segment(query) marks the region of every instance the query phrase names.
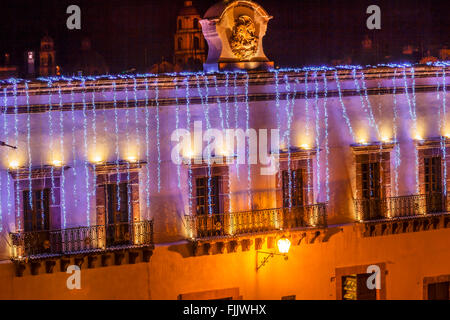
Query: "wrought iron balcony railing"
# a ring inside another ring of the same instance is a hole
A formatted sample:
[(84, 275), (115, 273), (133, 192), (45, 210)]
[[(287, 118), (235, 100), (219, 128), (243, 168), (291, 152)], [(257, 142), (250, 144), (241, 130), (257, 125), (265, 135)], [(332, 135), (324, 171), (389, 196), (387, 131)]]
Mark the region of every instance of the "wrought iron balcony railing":
[(147, 220), (130, 223), (123, 223), (83, 227), (79, 227), (56, 230), (28, 232), (19, 232), (10, 234), (11, 244), (12, 250), (11, 255), (12, 259), (37, 258), (41, 257), (104, 251), (117, 248), (128, 248), (149, 246), (153, 245), (153, 220)]
[(312, 227), (326, 227), (326, 203), (320, 203), (318, 204), (309, 205), (298, 207), (286, 208), (266, 209), (232, 213), (185, 216), (188, 229), (192, 238), (202, 238), (228, 236), (262, 232), (274, 230), (289, 229)]
[(422, 215), (426, 214), (447, 212), (445, 196), (440, 193), (413, 195), (392, 197), (381, 199), (361, 199), (355, 200), (355, 207), (357, 218), (362, 221), (383, 219)]

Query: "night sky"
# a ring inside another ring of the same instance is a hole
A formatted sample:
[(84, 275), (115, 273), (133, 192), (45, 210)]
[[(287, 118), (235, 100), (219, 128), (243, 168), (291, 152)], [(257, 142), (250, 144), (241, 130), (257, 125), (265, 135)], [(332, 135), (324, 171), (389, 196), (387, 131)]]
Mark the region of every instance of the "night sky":
[[(41, 37), (47, 33), (55, 40), (57, 51), (57, 63), (63, 66), (69, 64), (75, 53), (79, 50), (81, 38), (86, 34), (91, 38), (93, 49), (103, 55), (112, 72), (119, 72), (133, 67), (140, 71), (144, 70), (163, 57), (172, 62), (173, 44), (173, 36), (176, 26), (176, 16), (183, 4), (182, 0), (41, 0), (2, 0), (0, 6), (0, 44), (1, 64), (5, 52), (10, 52), (12, 62), (18, 65), (22, 64), (24, 52), (29, 49), (37, 49)], [(430, 0), (391, 0), (387, 1), (365, 0), (257, 0), (274, 18), (269, 22), (268, 31), (264, 40), (264, 48), (267, 56), (280, 66), (295, 66), (325, 64), (330, 64), (332, 60), (355, 54), (360, 47), (361, 41), (366, 34), (377, 39), (380, 54), (391, 53), (395, 60), (403, 45), (412, 44), (422, 48), (430, 48), (448, 46), (450, 38), (450, 28), (448, 15), (450, 8), (448, 1)], [(71, 3), (81, 6), (82, 22), (81, 32), (66, 29), (66, 9)], [(382, 13), (381, 30), (374, 31), (366, 29), (366, 8), (373, 3), (379, 5)], [(193, 0), (202, 17), (207, 8), (216, 2), (211, 0)]]

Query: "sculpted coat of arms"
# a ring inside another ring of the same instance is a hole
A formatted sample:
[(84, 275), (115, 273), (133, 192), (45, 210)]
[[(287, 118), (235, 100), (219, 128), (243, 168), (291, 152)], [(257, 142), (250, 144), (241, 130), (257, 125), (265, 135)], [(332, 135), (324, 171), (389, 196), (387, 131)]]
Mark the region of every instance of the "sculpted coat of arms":
[(252, 19), (248, 16), (242, 15), (235, 20), (235, 24), (232, 31), (229, 41), (231, 49), (234, 55), (241, 60), (248, 60), (256, 54), (258, 46), (258, 38), (255, 34), (255, 25)]

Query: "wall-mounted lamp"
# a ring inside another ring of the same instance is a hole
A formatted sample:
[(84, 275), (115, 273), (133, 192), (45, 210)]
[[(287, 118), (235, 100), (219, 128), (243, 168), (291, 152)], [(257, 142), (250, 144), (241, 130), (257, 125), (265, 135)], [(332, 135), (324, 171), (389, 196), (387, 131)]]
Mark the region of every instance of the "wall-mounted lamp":
[[(287, 254), (288, 254), (290, 247), (291, 243), (289, 239), (287, 237), (283, 236), (277, 241), (277, 246), (279, 253), (273, 252), (269, 252), (257, 251), (257, 265), (256, 270), (258, 270), (268, 263), (269, 259), (275, 256), (276, 255), (283, 256), (286, 261), (288, 258)], [(265, 256), (261, 264), (258, 264), (258, 254), (264, 254)]]
[(3, 146), (8, 147), (13, 149), (17, 149), (17, 147), (15, 146), (10, 145), (2, 141), (0, 141), (0, 146)]

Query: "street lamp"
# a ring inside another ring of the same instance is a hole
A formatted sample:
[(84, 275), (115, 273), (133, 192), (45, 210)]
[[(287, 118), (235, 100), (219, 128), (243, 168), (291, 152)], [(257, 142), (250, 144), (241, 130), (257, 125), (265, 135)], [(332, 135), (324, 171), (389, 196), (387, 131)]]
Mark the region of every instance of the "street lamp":
[(261, 264), (258, 265), (258, 258), (257, 261), (257, 265), (256, 270), (258, 270), (268, 263), (269, 259), (275, 256), (276, 255), (283, 256), (286, 261), (288, 258), (287, 254), (288, 254), (290, 247), (291, 243), (289, 239), (283, 235), (277, 242), (277, 246), (279, 253), (273, 252), (269, 252), (257, 251), (257, 255), (262, 254), (266, 255), (261, 263)]
[(15, 146), (10, 145), (2, 141), (0, 141), (0, 146), (5, 146), (13, 149), (17, 149), (17, 147)]

